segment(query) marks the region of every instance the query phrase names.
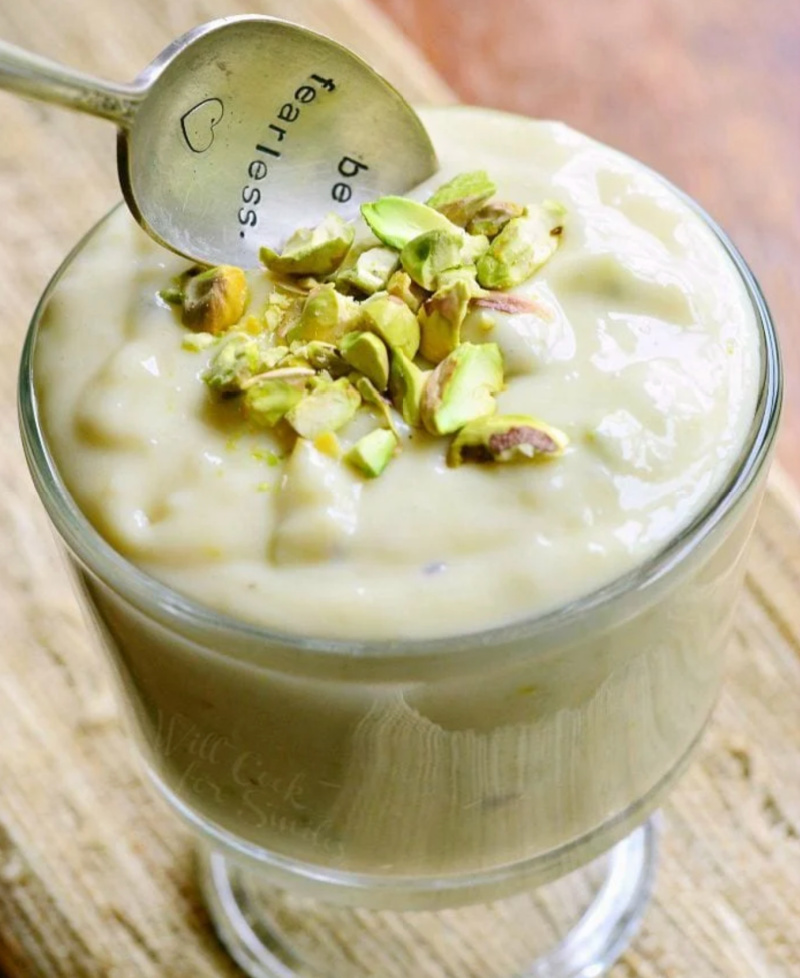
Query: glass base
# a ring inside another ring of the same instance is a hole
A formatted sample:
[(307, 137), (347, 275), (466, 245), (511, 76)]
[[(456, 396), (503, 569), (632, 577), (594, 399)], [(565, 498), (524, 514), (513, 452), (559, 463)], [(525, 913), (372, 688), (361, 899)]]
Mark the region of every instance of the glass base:
[(266, 883), (257, 871), (247, 871), (206, 846), (199, 850), (202, 889), (218, 936), (238, 965), (252, 978), (408, 978), (409, 974), (432, 978), (599, 978), (614, 962), (629, 943), (639, 923), (651, 893), (655, 870), (656, 832), (652, 819), (595, 861), (544, 887), (492, 903), (435, 911), (395, 911), (345, 908), (298, 896)]

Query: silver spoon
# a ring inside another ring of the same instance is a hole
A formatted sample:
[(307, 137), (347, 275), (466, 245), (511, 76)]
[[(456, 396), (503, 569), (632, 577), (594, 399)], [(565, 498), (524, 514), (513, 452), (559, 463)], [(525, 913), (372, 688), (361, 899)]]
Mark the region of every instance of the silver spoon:
[(0, 88), (109, 119), (118, 125), (118, 171), (123, 194), (134, 217), (158, 242), (201, 263), (257, 266), (260, 244), (278, 248), (296, 228), (315, 226), (330, 210), (352, 218), (361, 203), (382, 194), (405, 192), (438, 170), (436, 155), (421, 121), (397, 91), (356, 55), (329, 38), (287, 22), (260, 16), (222, 18), (198, 27), (170, 44), (129, 86), (105, 83), (0, 41)]

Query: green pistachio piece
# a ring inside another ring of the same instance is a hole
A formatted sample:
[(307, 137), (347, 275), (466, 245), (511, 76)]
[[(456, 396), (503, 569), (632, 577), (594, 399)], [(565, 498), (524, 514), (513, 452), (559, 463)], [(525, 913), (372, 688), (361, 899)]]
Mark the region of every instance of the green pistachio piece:
[(421, 427), (420, 407), (425, 385), (430, 372), (423, 371), (401, 352), (397, 351), (392, 355), (389, 382), (389, 392), (395, 408), (409, 425), (413, 427)]
[(467, 314), (473, 293), (469, 281), (458, 277), (450, 284), (440, 289), (425, 302), (418, 316), (420, 327), (420, 355), (432, 363), (438, 363), (455, 350), (460, 342), (461, 327)]
[(458, 175), (440, 187), (426, 202), (428, 206), (437, 210), (458, 226), (465, 227), (486, 202), (496, 191), (496, 186), (484, 171), (474, 171)]
[(435, 209), (419, 202), (398, 196), (385, 196), (371, 203), (361, 205), (362, 215), (374, 234), (385, 244), (399, 251), (410, 241), (424, 233), (435, 230), (463, 235), (463, 231)]
[(457, 434), (450, 447), (447, 458), (448, 465), (457, 466), (466, 461), (485, 462), (512, 462), (550, 459), (562, 454), (568, 442), (567, 436), (562, 432), (533, 417), (522, 415), (494, 415), (482, 417), (467, 424)]
[(352, 419), (361, 403), (361, 397), (345, 377), (335, 381), (320, 380), (286, 415), (286, 420), (301, 437), (313, 440), (325, 431), (337, 431)]
[(477, 262), (488, 250), (490, 246), (489, 238), (484, 235), (465, 235), (461, 253), (462, 257), (462, 263), (465, 265), (471, 265)]
[(317, 370), (327, 371), (333, 377), (340, 377), (346, 375), (350, 369), (350, 365), (344, 358), (337, 347), (333, 344), (320, 341), (311, 341), (305, 344), (297, 342), (291, 345), (291, 353), (304, 361)]
[(420, 235), (406, 244), (400, 254), (400, 260), (403, 268), (413, 281), (426, 290), (433, 291), (437, 288), (440, 275), (446, 271), (464, 265), (461, 252), (463, 239), (461, 235), (441, 230), (433, 230)]
[(399, 436), (389, 403), (370, 380), (365, 375), (351, 375), (351, 380), (361, 397), (363, 402), (376, 408), (383, 418), (387, 427)]
[(177, 286), (168, 286), (158, 292), (159, 297), (165, 302), (171, 305), (182, 305), (184, 300), (184, 293), (183, 289)]
[(411, 280), (410, 276), (405, 271), (399, 270), (394, 272), (387, 282), (386, 287), (387, 293), (400, 299), (416, 314), (425, 298), (425, 293), (423, 289)]
[(371, 381), (379, 391), (385, 390), (388, 384), (389, 374), (389, 357), (385, 343), (375, 334), (370, 332), (350, 332), (344, 336), (340, 342), (340, 348), (342, 356), (348, 363)]
[(493, 394), (501, 390), (503, 386), (503, 362), (499, 347), (493, 343), (480, 344), (462, 343), (438, 365), (427, 380), (421, 403), (421, 419), (426, 429), (433, 434), (442, 435), (452, 433), (475, 419), (494, 413), (496, 406)]
[(384, 294), (378, 294), (365, 301), (360, 307), (362, 317), (358, 327), (364, 330), (377, 334), (392, 351), (399, 350), (411, 359), (415, 356), (419, 347), (420, 333), (417, 318), (404, 302), (395, 296)]
[(522, 205), (506, 201), (495, 201), (484, 206), (475, 214), (466, 226), (468, 233), (475, 235), (484, 235), (490, 238), (495, 237), (511, 219), (524, 216), (527, 209)]
[(511, 219), (492, 242), (490, 248), (479, 260), (477, 266), (477, 276), (480, 284), (489, 289), (506, 289), (521, 284), (537, 271), (556, 251), (563, 230), (564, 208), (553, 202), (546, 202), (539, 207), (529, 209), (529, 216)]
[(260, 249), (259, 257), (263, 264), (272, 271), (280, 274), (325, 276), (332, 273), (339, 267), (353, 242), (354, 228), (335, 213), (331, 213), (314, 229), (300, 229), (289, 237), (280, 255), (265, 246)]
[(219, 339), (212, 334), (204, 332), (198, 332), (196, 333), (187, 333), (183, 335), (181, 343), (182, 348), (194, 352), (200, 352), (215, 344)]
[(379, 476), (384, 470), (393, 456), (398, 444), (398, 439), (392, 431), (385, 429), (376, 429), (358, 440), (345, 456), (345, 460), (365, 475), (372, 478)]
[(334, 285), (329, 283), (318, 287), (311, 292), (305, 301), (299, 320), (286, 332), (286, 339), (291, 343), (297, 341), (319, 341), (334, 343), (350, 329), (354, 327), (359, 317), (359, 306), (352, 298), (344, 296), (335, 289)]
[(219, 392), (233, 392), (243, 390), (252, 378), (276, 366), (289, 352), (287, 348), (272, 346), (267, 336), (263, 334), (254, 336), (246, 333), (234, 332), (229, 334), (211, 359), (203, 375), (203, 379), (209, 388)]
[(302, 303), (295, 295), (276, 289), (268, 297), (263, 316), (266, 329), (272, 332), (277, 332), (294, 311), (298, 319)]
[(354, 264), (339, 270), (336, 277), (336, 287), (344, 286), (353, 288), (365, 294), (370, 295), (385, 288), (389, 277), (393, 274), (399, 263), (397, 252), (389, 247), (372, 247), (361, 252), (356, 259)]
[(218, 334), (227, 330), (242, 318), (249, 299), (249, 288), (243, 269), (234, 266), (220, 265), (188, 278), (184, 286), (182, 318), (184, 325), (194, 330)]
[(303, 399), (303, 389), (283, 379), (264, 379), (245, 390), (243, 403), (246, 417), (254, 424), (264, 427), (273, 427), (293, 408)]

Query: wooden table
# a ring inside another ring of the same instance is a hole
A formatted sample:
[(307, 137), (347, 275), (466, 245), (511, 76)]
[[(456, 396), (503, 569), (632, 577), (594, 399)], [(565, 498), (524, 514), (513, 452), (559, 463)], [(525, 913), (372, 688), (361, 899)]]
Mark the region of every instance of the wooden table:
[[(37, 296), (69, 247), (117, 198), (112, 127), (0, 95), (0, 291), (4, 321), (0, 334), (0, 623), (0, 970), (8, 978), (211, 978), (238, 974), (216, 945), (199, 901), (187, 836), (144, 785), (119, 721), (102, 660), (80, 617), (21, 457), (14, 406), (15, 374), (23, 333)], [(507, 0), (492, 4), (453, 0), (383, 0), (464, 99), (563, 118), (653, 163), (691, 192), (728, 226), (765, 285), (783, 332), (790, 383), (781, 459), (800, 477), (800, 402), (791, 382), (800, 368), (800, 350), (789, 342), (793, 308), (791, 287), (800, 269), (798, 176), (800, 9), (795, 0), (652, 0), (575, 0), (559, 3)], [(800, 497), (779, 472), (772, 481), (756, 533), (747, 585), (738, 610), (728, 681), (703, 749), (666, 807), (663, 861), (655, 897), (637, 941), (613, 970), (613, 978), (798, 978), (800, 966)], [(365, 0), (142, 0), (130, 5), (88, 0), (8, 0), (0, 8), (0, 36), (109, 78), (129, 79), (173, 37), (201, 21), (246, 10), (292, 17), (336, 36), (378, 65), (412, 100), (452, 99), (451, 91)]]

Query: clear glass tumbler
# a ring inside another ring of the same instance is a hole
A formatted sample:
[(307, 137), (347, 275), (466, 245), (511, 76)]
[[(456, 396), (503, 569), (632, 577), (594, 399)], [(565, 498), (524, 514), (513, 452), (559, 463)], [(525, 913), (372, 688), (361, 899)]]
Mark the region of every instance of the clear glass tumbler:
[(79, 245), (52, 280), (33, 318), (20, 369), (20, 416), (24, 447), (37, 490), (68, 553), (84, 601), (100, 629), (153, 784), (196, 833), (204, 892), (219, 937), (252, 978), (353, 978), (402, 976), (584, 978), (601, 974), (627, 944), (645, 906), (653, 880), (655, 837), (649, 817), (685, 764), (705, 727), (720, 686), (724, 647), (742, 578), (746, 544), (756, 518), (780, 410), (781, 370), (774, 329), (758, 285), (729, 240), (709, 221), (741, 274), (761, 328), (761, 394), (746, 443), (728, 478), (697, 517), (647, 562), (598, 591), (541, 616), (484, 632), (428, 642), (333, 642), (271, 632), (223, 616), (167, 588), (124, 560), (93, 529), (65, 489), (39, 424), (34, 369), (39, 324), (53, 294), (68, 280)]

